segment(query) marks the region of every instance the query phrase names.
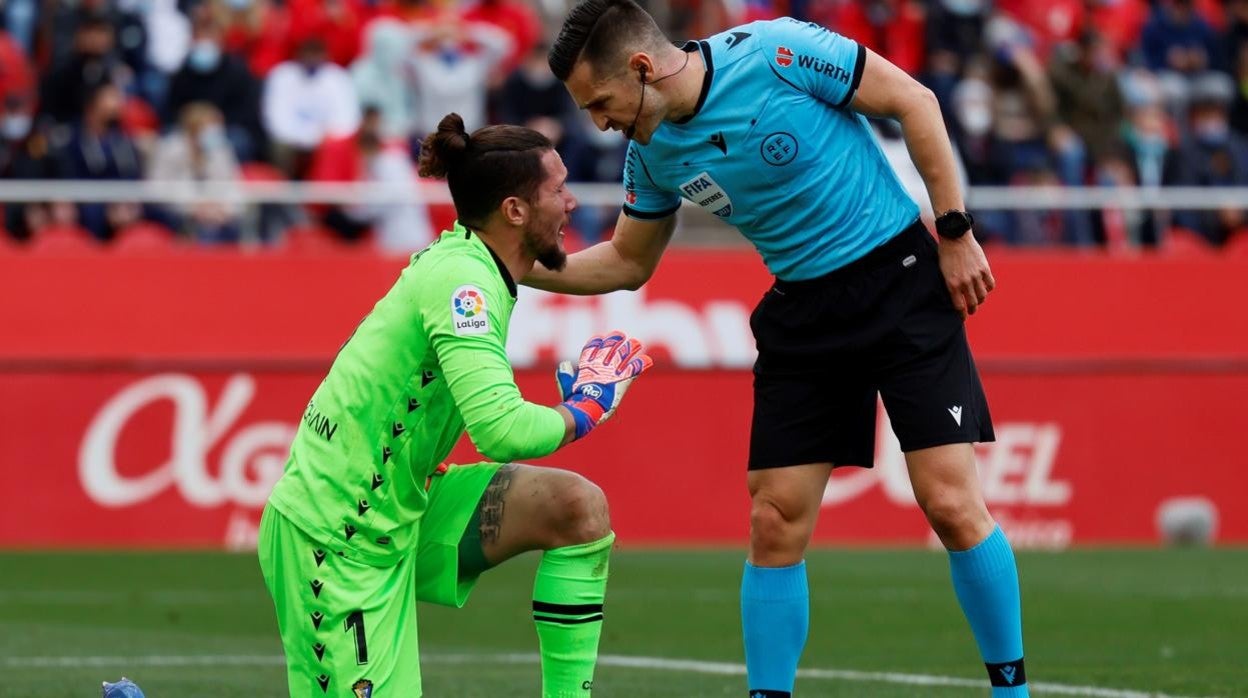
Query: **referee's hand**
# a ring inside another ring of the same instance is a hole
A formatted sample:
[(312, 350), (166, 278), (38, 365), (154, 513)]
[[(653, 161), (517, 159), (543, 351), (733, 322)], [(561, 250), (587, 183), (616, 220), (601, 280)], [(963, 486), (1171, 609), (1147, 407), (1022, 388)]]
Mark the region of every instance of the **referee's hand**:
[(955, 308), (964, 319), (975, 312), (986, 300), (988, 295), (996, 286), (983, 249), (969, 231), (957, 240), (940, 239), (939, 250), (940, 267)]

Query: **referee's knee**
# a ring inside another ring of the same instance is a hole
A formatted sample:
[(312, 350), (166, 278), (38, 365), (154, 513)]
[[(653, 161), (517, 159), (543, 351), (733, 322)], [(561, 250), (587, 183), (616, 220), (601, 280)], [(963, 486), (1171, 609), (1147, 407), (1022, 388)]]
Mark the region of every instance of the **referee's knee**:
[(973, 547), (981, 541), (992, 531), (993, 521), (982, 500), (956, 491), (946, 491), (926, 498), (920, 504), (930, 525), (947, 549), (954, 550), (964, 550)]
[(801, 561), (808, 540), (811, 524), (800, 508), (786, 507), (780, 501), (757, 494), (752, 500), (750, 520), (751, 528), (751, 563), (761, 566), (787, 566)]

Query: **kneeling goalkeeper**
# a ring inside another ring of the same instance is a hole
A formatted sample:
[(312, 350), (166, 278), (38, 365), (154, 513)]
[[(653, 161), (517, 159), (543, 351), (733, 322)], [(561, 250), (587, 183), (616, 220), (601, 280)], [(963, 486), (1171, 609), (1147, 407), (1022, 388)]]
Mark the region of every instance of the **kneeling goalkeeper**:
[[(263, 511), (258, 549), (264, 580), (274, 600), (286, 658), (290, 696), (407, 698), (421, 694), (416, 617), (417, 599), (460, 608), (482, 572), (524, 551), (544, 550), (533, 591), (533, 615), (541, 645), (543, 697), (589, 696), (596, 661), (610, 551), (613, 540), (604, 493), (587, 479), (567, 471), (511, 464), (515, 460), (544, 456), (587, 434), (612, 414), (633, 379), (651, 365), (640, 344), (616, 331), (589, 340), (576, 367), (565, 363), (558, 373), (563, 402), (553, 408), (525, 402), (503, 351), (519, 280), (539, 261), (552, 270), (564, 266), (563, 228), (577, 201), (565, 187), (566, 170), (549, 140), (532, 129), (492, 125), (468, 135), (459, 116), (451, 113), (424, 142), (420, 174), (446, 178), (460, 219), (412, 261), (344, 346), (305, 410), (285, 470)], [(480, 452), (497, 462), (445, 467), (441, 464), (465, 429)]]

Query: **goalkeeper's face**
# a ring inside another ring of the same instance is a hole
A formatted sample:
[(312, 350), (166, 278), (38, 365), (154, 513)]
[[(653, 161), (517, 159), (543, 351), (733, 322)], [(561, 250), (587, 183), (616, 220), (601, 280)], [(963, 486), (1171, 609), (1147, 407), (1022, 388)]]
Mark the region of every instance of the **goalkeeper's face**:
[(570, 213), (577, 207), (577, 201), (566, 185), (567, 171), (559, 155), (553, 149), (543, 153), (542, 162), (545, 177), (529, 202), (529, 217), (524, 229), (523, 244), (526, 252), (548, 269), (560, 270), (566, 265), (566, 252), (564, 248), (564, 227), (568, 224)]

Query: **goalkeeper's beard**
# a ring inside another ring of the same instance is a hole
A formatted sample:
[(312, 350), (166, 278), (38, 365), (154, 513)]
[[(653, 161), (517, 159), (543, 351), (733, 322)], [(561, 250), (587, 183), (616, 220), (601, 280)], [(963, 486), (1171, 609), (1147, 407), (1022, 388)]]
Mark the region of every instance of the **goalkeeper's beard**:
[(549, 241), (530, 231), (525, 232), (523, 240), (525, 251), (548, 269), (555, 271), (561, 271), (565, 268), (567, 259), (566, 251), (562, 249), (559, 241), (560, 227)]

